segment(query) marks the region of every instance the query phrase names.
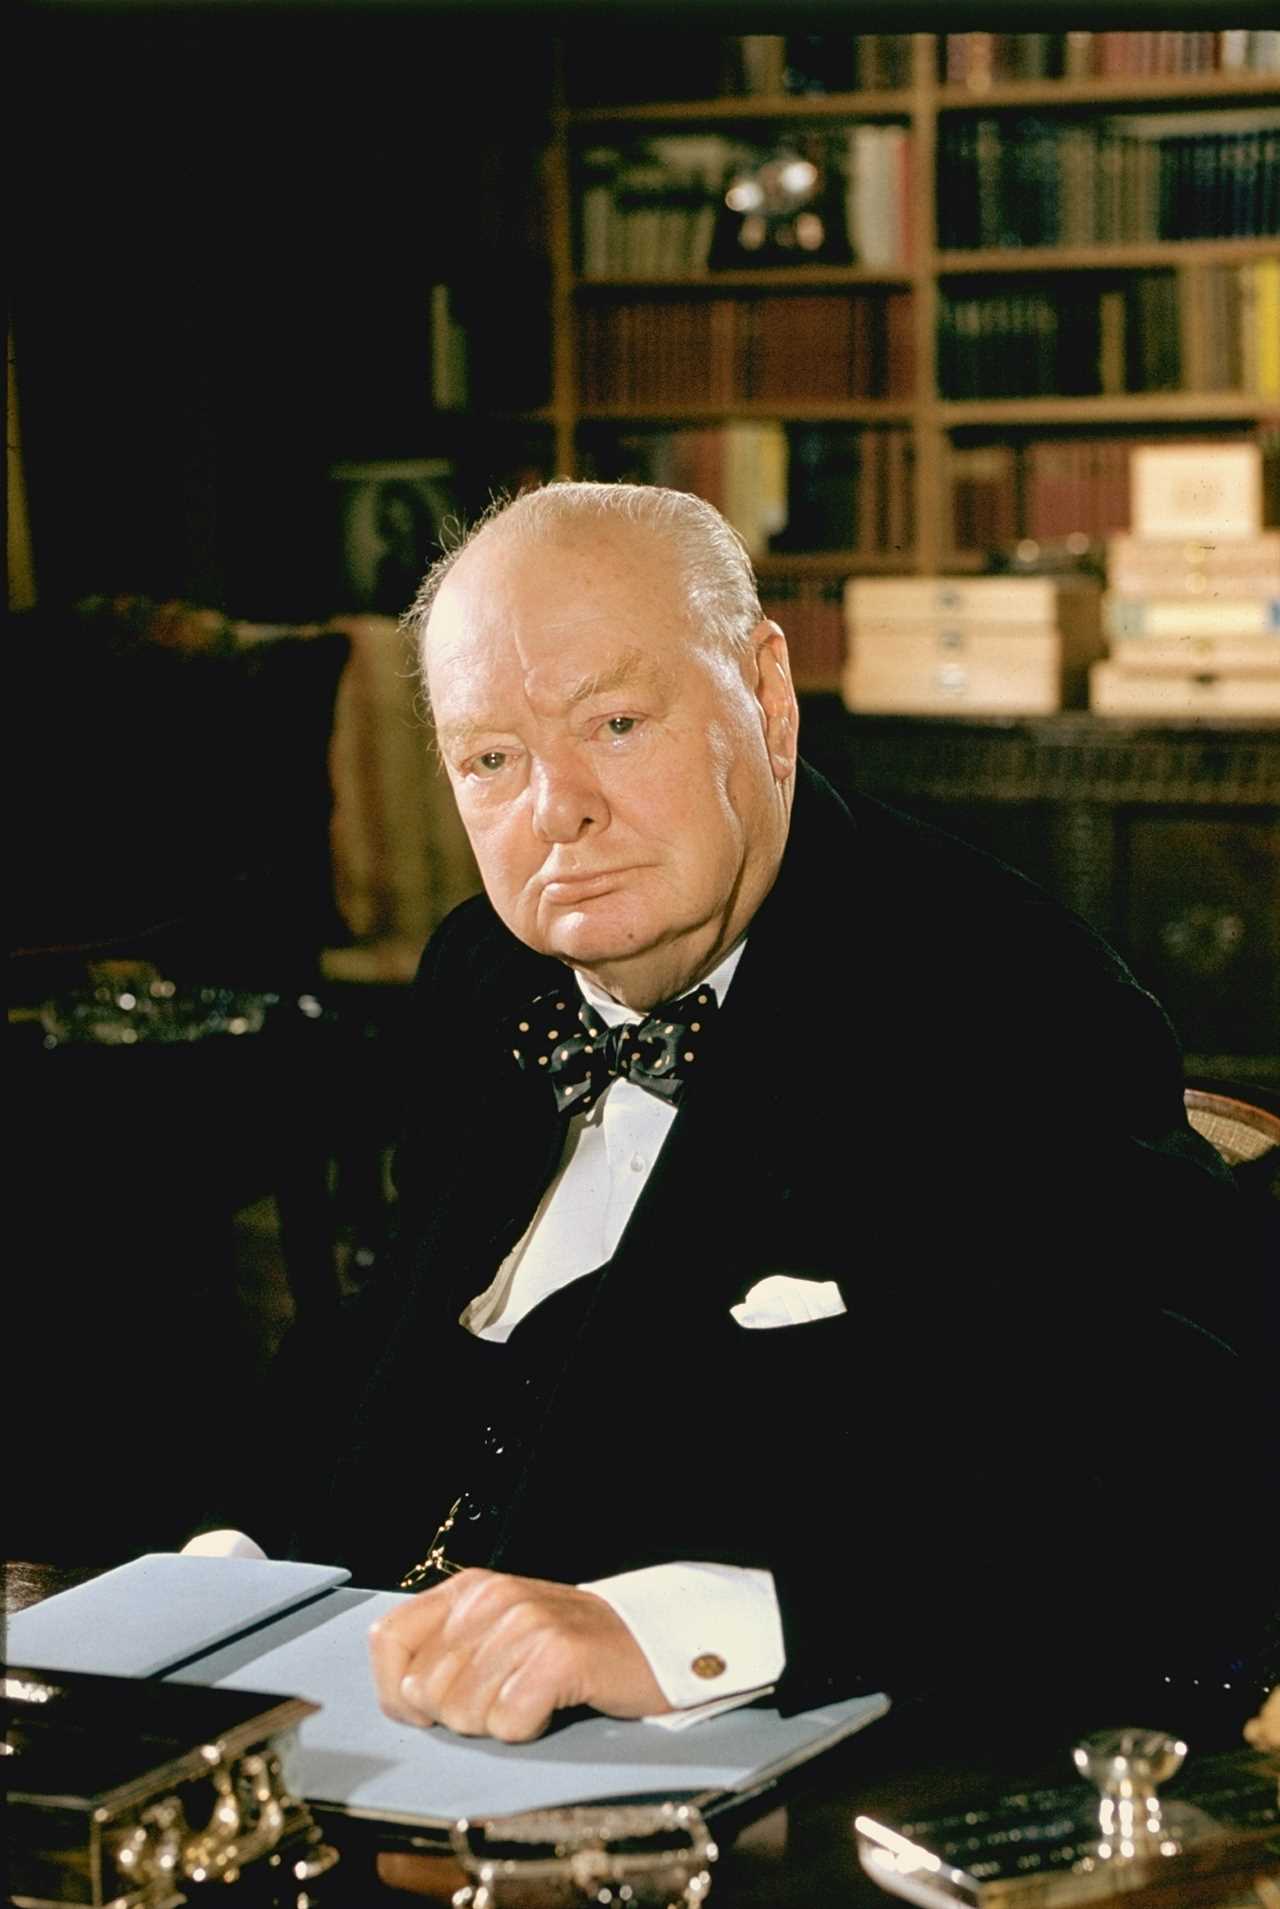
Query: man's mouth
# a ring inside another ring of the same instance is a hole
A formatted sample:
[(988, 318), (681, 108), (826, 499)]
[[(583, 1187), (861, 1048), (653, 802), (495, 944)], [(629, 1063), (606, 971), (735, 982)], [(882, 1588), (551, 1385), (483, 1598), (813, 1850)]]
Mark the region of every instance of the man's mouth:
[(555, 906), (587, 900), (607, 892), (617, 884), (629, 871), (623, 867), (574, 875), (566, 874), (544, 879), (542, 890), (544, 898)]

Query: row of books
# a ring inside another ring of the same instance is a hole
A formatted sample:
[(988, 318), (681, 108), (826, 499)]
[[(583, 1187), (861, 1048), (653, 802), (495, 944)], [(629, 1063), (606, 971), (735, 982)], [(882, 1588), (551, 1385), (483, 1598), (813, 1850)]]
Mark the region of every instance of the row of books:
[(786, 635), (793, 682), (799, 691), (832, 691), (838, 689), (845, 661), (846, 641), (842, 580), (815, 578), (798, 574), (771, 574), (762, 581), (760, 595), (763, 614), (777, 622)]
[(940, 246), (948, 249), (1065, 246), (1219, 237), (1268, 237), (1280, 234), (1280, 109), (1261, 109), (1112, 116), (1095, 122), (1059, 121), (1038, 117), (961, 117), (943, 124), (938, 149), (938, 222)]
[(1182, 375), (1177, 274), (1151, 270), (1110, 286), (1091, 279), (1065, 279), (1051, 286), (959, 297), (945, 293), (938, 302), (938, 387), (944, 397), (958, 400), (1170, 390), (1179, 388)]
[(697, 276), (709, 270), (744, 265), (820, 262), (890, 270), (905, 264), (910, 256), (912, 134), (901, 124), (859, 124), (840, 134), (807, 134), (767, 149), (711, 133), (660, 135), (625, 149), (599, 145), (583, 153), (581, 164), (580, 264), (583, 278)]
[(740, 420), (725, 425), (668, 430), (583, 433), (582, 461), (585, 474), (606, 480), (652, 483), (695, 492), (721, 508), (756, 555), (830, 551), (908, 559), (915, 542), (913, 436), (906, 426), (815, 427)]
[(1241, 266), (1211, 265), (1190, 276), (1186, 297), (1196, 307), (1195, 324), (1203, 344), (1202, 385), (1209, 391), (1243, 391), (1270, 399), (1280, 398), (1280, 255)]
[(763, 294), (739, 299), (704, 296), (592, 300), (579, 313), (579, 396), (584, 407), (699, 404), (724, 407), (740, 401), (785, 404), (910, 396), (914, 382), (913, 304), (908, 292), (870, 290), (853, 293)]
[(1244, 392), (1268, 399), (1280, 397), (1280, 256), (1240, 265), (1209, 264), (1185, 276), (1166, 269), (1135, 273), (1122, 280), (1070, 280), (1033, 290), (987, 291), (971, 299), (944, 295), (939, 304), (938, 375), (943, 395), (961, 399), (1032, 395), (1112, 395), (1193, 388), (1209, 392)]
[[(1153, 444), (1151, 437), (1104, 434), (1093, 436), (1040, 438), (1018, 444), (985, 444), (953, 447), (948, 455), (954, 548), (961, 551), (999, 552), (1009, 550), (1025, 538), (1043, 545), (1065, 544), (1067, 540), (1096, 545), (1129, 529), (1132, 519), (1131, 467), (1134, 450)], [(1280, 522), (1280, 430), (1259, 434), (1263, 515), (1268, 522)]]
[(586, 279), (625, 275), (669, 277), (696, 274), (707, 270), (723, 206), (724, 186), (736, 163), (747, 163), (753, 150), (714, 133), (661, 136), (625, 149), (603, 146), (590, 149), (582, 155), (580, 203), (580, 270)]
[(975, 31), (943, 35), (939, 49), (939, 79), (980, 92), (994, 83), (1023, 80), (1156, 77), (1195, 74), (1280, 71), (1280, 32), (1273, 30), (1196, 30), (1122, 30), (1014, 33)]

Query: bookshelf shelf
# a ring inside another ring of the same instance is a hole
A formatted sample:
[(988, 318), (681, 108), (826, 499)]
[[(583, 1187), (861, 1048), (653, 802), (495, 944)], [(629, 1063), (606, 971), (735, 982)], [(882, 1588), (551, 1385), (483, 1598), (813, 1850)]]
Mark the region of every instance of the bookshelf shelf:
[(703, 290), (714, 292), (720, 290), (814, 288), (854, 286), (905, 287), (914, 281), (910, 267), (886, 270), (854, 266), (801, 265), (778, 268), (729, 268), (695, 274), (664, 277), (640, 276), (574, 277), (572, 290), (579, 296), (620, 291), (653, 292)]
[(1176, 423), (1193, 422), (1280, 420), (1280, 396), (1269, 398), (1234, 392), (1194, 392), (1181, 391), (1060, 398), (1019, 397), (1006, 399), (941, 401), (929, 408), (932, 418), (945, 427), (1000, 424), (1020, 427), (1036, 425)]
[(769, 121), (802, 122), (853, 119), (901, 118), (913, 112), (914, 93), (903, 89), (837, 94), (788, 96), (740, 95), (695, 101), (657, 102), (647, 104), (569, 109), (564, 116), (568, 128), (590, 127), (700, 124), (706, 122), (748, 125)]
[(1085, 107), (1094, 112), (1108, 106), (1218, 102), (1222, 103), (1259, 102), (1280, 98), (1280, 74), (1269, 72), (1244, 74), (1190, 73), (1173, 76), (1073, 79), (1002, 82), (984, 89), (945, 85), (937, 87), (934, 104), (937, 111), (970, 113), (1038, 106)]
[(788, 422), (910, 423), (915, 415), (915, 406), (908, 400), (858, 400), (773, 401), (737, 400), (723, 404), (669, 403), (661, 406), (617, 404), (582, 407), (577, 415), (583, 423), (619, 421), (642, 422), (722, 423), (734, 419)]
[(755, 568), (761, 579), (797, 574), (810, 576), (842, 578), (855, 573), (900, 573), (904, 567), (911, 568), (910, 553), (895, 552), (891, 554), (853, 550), (833, 551), (779, 552), (765, 554), (755, 559)]
[(1185, 239), (1067, 248), (1058, 247), (951, 250), (934, 253), (933, 268), (939, 277), (967, 277), (1018, 272), (1109, 271), (1219, 263), (1230, 264), (1280, 256), (1280, 234), (1273, 238), (1239, 237), (1195, 240)]

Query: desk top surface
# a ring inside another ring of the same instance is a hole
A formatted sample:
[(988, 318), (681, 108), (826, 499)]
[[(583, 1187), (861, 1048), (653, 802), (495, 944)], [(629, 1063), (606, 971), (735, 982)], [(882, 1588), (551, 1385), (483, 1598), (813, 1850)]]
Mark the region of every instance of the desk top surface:
[[(714, 1872), (711, 1901), (722, 1909), (813, 1909), (837, 1902), (849, 1909), (885, 1909), (892, 1900), (867, 1879), (859, 1866), (853, 1822), (860, 1811), (891, 1822), (933, 1814), (957, 1802), (1043, 1784), (1057, 1786), (1071, 1781), (1070, 1747), (1082, 1731), (1121, 1721), (1167, 1727), (1217, 1750), (1239, 1744), (1239, 1721), (1256, 1707), (1254, 1692), (1239, 1692), (1234, 1703), (1188, 1721), (1189, 1700), (1165, 1704), (1180, 1714), (1125, 1717), (1035, 1715), (1034, 1710), (977, 1716), (953, 1707), (906, 1704), (806, 1767), (779, 1806), (758, 1817), (724, 1850)], [(346, 1842), (343, 1828), (326, 1824), (326, 1834), (343, 1846), (343, 1860), (326, 1881), (317, 1909), (368, 1909), (371, 1902), (405, 1901), (404, 1888), (444, 1903), (462, 1878), (449, 1860), (378, 1849), (364, 1828)], [(98, 1574), (99, 1566), (70, 1567), (18, 1562), (5, 1565), (5, 1616)], [(1197, 1904), (1226, 1903), (1227, 1897), (1196, 1897)]]

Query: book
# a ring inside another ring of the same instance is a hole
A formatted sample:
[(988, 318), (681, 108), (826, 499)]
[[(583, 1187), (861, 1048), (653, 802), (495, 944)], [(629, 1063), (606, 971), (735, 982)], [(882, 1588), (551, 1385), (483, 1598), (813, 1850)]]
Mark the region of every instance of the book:
[(1254, 319), (1257, 341), (1256, 382), (1252, 387), (1263, 398), (1280, 398), (1280, 257), (1257, 262), (1252, 268), (1254, 283)]
[(990, 552), (1012, 546), (1018, 539), (1016, 453), (1010, 445), (952, 446), (949, 456), (953, 548), (958, 551)]
[(900, 126), (859, 123), (848, 132), (845, 155), (845, 214), (850, 245), (856, 262), (871, 269), (892, 269), (906, 262), (910, 248), (910, 177), (912, 142), (909, 129)]
[[(693, 1800), (709, 1814), (763, 1788), (885, 1713), (890, 1701), (882, 1694), (851, 1698), (787, 1719), (765, 1703), (722, 1713), (681, 1732), (598, 1716), (569, 1720), (534, 1743), (512, 1745), (395, 1724), (378, 1710), (368, 1664), (368, 1626), (408, 1598), (406, 1593), (363, 1590), (344, 1583), (346, 1572), (252, 1560), (160, 1554), (134, 1561), (17, 1615), (8, 1625), (9, 1660), (55, 1673), (73, 1664), (111, 1675), (161, 1677), (176, 1683), (301, 1698), (321, 1708), (302, 1722), (287, 1770), (292, 1787), (318, 1809), (444, 1833), (458, 1820), (643, 1795)], [(323, 1574), (328, 1588), (295, 1579), (297, 1571)], [(166, 1627), (162, 1646), (149, 1636), (157, 1622)], [(271, 1615), (251, 1616), (256, 1603)]]

